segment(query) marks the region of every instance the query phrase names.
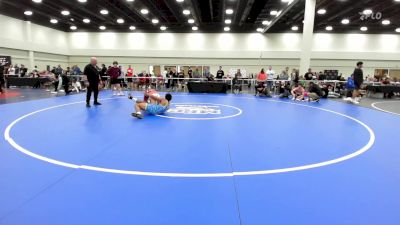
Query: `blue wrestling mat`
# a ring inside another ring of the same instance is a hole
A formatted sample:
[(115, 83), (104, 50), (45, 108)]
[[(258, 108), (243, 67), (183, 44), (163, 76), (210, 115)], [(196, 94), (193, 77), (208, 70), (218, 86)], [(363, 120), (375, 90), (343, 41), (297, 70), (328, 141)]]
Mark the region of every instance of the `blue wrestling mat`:
[(318, 103), (297, 102), (275, 98), (265, 99), (247, 95), (191, 94), (173, 94), (172, 105), (166, 114), (158, 116), (145, 115), (143, 121), (129, 116), (133, 111), (133, 102), (124, 97), (111, 97), (110, 92), (101, 92), (103, 106), (86, 108), (84, 102), (84, 95), (78, 95), (10, 104), (0, 105), (0, 129), (4, 137), (0, 140), (0, 225), (107, 225), (111, 224), (128, 225), (358, 225), (374, 224), (385, 225), (400, 225), (400, 152), (396, 144), (400, 125), (400, 117), (382, 112), (339, 102), (324, 100)]

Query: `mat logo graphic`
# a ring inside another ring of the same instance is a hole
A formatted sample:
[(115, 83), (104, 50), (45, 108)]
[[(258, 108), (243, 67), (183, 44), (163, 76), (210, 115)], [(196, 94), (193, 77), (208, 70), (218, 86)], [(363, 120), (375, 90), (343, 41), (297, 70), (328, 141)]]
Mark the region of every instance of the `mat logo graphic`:
[(184, 104), (180, 105), (175, 105), (175, 107), (168, 110), (167, 112), (173, 114), (182, 114), (201, 115), (211, 114), (214, 115), (219, 115), (221, 114), (221, 110), (219, 106), (203, 105), (193, 105)]

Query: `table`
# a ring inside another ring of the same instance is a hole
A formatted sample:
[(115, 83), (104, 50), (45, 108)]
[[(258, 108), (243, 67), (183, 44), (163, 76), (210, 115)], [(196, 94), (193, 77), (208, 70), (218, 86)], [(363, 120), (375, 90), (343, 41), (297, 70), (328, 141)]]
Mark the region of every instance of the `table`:
[(7, 82), (7, 86), (29, 86), (33, 87), (38, 85), (36, 84), (42, 84), (50, 81), (50, 79), (48, 78), (26, 78), (10, 77), (6, 77)]
[(400, 86), (392, 85), (368, 85), (367, 84), (366, 89), (368, 92), (372, 92), (377, 93), (377, 92), (386, 93), (395, 93), (400, 92)]
[(228, 84), (224, 82), (188, 82), (188, 89), (190, 93), (226, 93), (228, 89)]

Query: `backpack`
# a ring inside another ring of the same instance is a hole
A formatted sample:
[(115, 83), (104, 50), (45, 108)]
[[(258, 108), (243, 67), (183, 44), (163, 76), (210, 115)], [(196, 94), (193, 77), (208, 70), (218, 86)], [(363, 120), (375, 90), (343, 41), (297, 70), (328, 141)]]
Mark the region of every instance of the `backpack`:
[(349, 89), (354, 89), (355, 88), (354, 79), (351, 77), (349, 77), (346, 84), (346, 88)]

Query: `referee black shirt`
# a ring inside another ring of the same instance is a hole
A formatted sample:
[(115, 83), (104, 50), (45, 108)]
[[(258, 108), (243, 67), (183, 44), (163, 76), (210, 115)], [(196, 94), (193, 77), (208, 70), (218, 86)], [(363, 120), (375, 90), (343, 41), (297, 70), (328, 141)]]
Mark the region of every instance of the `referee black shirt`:
[(358, 68), (357, 67), (354, 71), (353, 76), (354, 81), (360, 84), (363, 83), (363, 73), (362, 69)]
[(88, 64), (84, 69), (84, 75), (86, 75), (89, 83), (98, 84), (100, 79), (99, 74), (100, 76), (100, 74), (96, 67), (90, 64)]

